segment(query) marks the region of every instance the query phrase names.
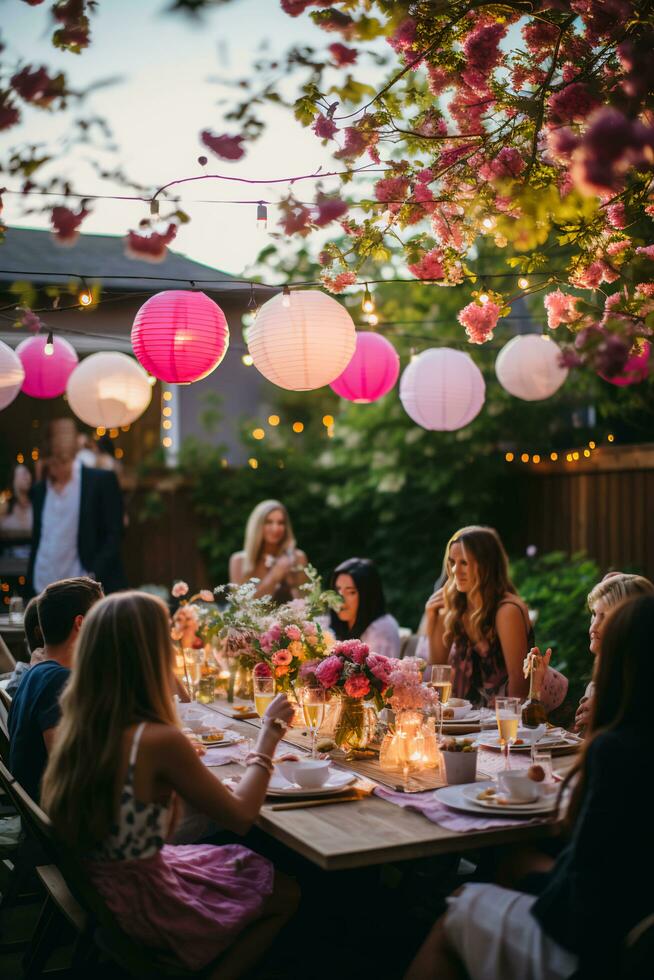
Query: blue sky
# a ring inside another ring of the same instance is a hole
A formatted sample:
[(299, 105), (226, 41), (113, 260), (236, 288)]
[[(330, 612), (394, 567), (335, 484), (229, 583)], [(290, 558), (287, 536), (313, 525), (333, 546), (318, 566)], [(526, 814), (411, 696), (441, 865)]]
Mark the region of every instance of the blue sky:
[[(281, 51), (291, 43), (307, 43), (322, 48), (338, 38), (317, 30), (307, 16), (291, 19), (281, 11), (277, 0), (240, 0), (212, 10), (199, 22), (163, 13), (167, 0), (102, 0), (92, 22), (93, 43), (80, 57), (56, 51), (50, 44), (49, 3), (33, 8), (18, 0), (0, 0), (0, 22), (6, 47), (4, 58), (11, 67), (19, 61), (65, 69), (73, 86), (83, 88), (99, 79), (120, 76), (121, 82), (92, 94), (87, 108), (67, 114), (25, 110), (22, 124), (0, 138), (0, 151), (15, 145), (44, 140), (64, 143), (72, 115), (100, 114), (108, 119), (121, 152), (116, 158), (106, 154), (107, 165), (120, 161), (129, 175), (147, 184), (160, 185), (170, 180), (203, 172), (196, 161), (202, 151), (197, 134), (205, 127), (219, 133), (226, 130), (218, 100), (227, 91), (214, 81), (220, 76), (237, 78), (246, 74), (262, 42), (268, 42), (271, 51)], [(181, 228), (173, 248), (212, 266), (237, 274), (253, 261), (266, 240), (256, 229), (254, 207), (192, 203), (200, 198), (263, 197), (275, 199), (280, 190), (244, 191), (242, 185), (207, 180), (184, 190), (183, 208), (191, 215), (192, 223)], [(267, 110), (268, 131), (239, 163), (223, 162), (212, 156), (205, 172), (224, 172), (248, 178), (272, 178), (310, 172), (321, 166), (333, 170), (333, 159), (318, 139), (284, 110)], [(83, 230), (121, 234), (146, 214), (144, 204), (126, 202), (96, 202)], [(113, 193), (117, 188), (99, 180), (87, 162), (88, 150), (78, 148), (61, 156), (49, 172), (71, 177), (77, 189), (87, 193)], [(43, 227), (47, 220), (39, 215), (22, 218), (17, 201), (7, 194), (4, 216), (6, 223)], [(313, 196), (314, 184), (306, 182), (305, 197)], [(9, 187), (18, 187), (18, 180), (7, 177), (3, 181)]]

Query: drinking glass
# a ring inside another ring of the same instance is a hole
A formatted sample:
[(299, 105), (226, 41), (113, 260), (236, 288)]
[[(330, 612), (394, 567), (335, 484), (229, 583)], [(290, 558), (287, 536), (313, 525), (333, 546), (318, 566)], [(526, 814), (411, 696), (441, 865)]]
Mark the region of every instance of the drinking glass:
[(194, 700), (197, 700), (198, 691), (200, 680), (202, 676), (202, 667), (204, 660), (204, 651), (188, 647), (183, 650), (184, 657), (186, 677), (191, 686), (191, 691), (189, 692)]
[(275, 696), (275, 678), (271, 676), (259, 676), (255, 675), (253, 678), (253, 685), (255, 709), (260, 718), (262, 719), (269, 705)]
[(305, 724), (311, 735), (311, 754), (312, 758), (316, 758), (316, 738), (324, 719), (326, 698), (324, 688), (312, 686), (308, 686), (300, 689), (299, 694), (299, 701), (303, 711)]
[(18, 596), (12, 596), (9, 601), (9, 608), (8, 612), (9, 616), (9, 622), (16, 625), (20, 625), (23, 623), (24, 605), (22, 597)]
[(505, 753), (505, 769), (510, 769), (510, 746), (515, 742), (521, 715), (521, 698), (507, 697), (505, 698), (496, 698), (495, 704), (496, 710), (496, 717), (500, 740), (500, 744)]
[(212, 675), (207, 675), (200, 678), (198, 685), (197, 700), (202, 703), (207, 704), (213, 704), (215, 697), (215, 677)]
[(436, 691), (439, 698), (439, 740), (442, 740), (443, 715), (442, 708), (450, 698), (452, 689), (452, 666), (448, 664), (440, 664), (436, 665), (427, 666), (424, 673), (423, 682)]

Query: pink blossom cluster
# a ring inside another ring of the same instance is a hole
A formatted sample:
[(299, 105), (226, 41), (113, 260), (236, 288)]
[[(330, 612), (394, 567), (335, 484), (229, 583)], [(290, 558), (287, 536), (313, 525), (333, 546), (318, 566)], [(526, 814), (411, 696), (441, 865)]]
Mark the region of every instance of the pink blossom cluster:
[(654, 244), (647, 246), (636, 247), (636, 254), (645, 256), (649, 259), (654, 260)]
[(321, 275), (321, 281), (327, 290), (334, 294), (341, 294), (347, 287), (356, 283), (357, 279), (356, 273), (352, 271), (345, 271), (333, 276), (329, 276), (325, 271)]
[(360, 665), (366, 662), (370, 651), (368, 645), (357, 639), (342, 641), (333, 646), (332, 653), (354, 662)]
[(624, 204), (621, 202), (617, 202), (606, 207), (605, 209), (608, 222), (614, 229), (621, 229), (625, 228), (627, 221)]
[(450, 246), (458, 250), (462, 249), (465, 241), (463, 220), (464, 212), (461, 206), (448, 202), (439, 205), (432, 215), (431, 222), (434, 233), (436, 237), (442, 245)]
[(374, 189), (375, 196), (378, 201), (383, 202), (395, 203), (399, 208), (399, 203), (406, 197), (409, 187), (409, 182), (407, 178), (402, 176), (395, 176), (380, 179), (376, 183)]
[(548, 103), (550, 121), (559, 123), (579, 122), (585, 120), (588, 116), (599, 104), (597, 98), (593, 95), (585, 84), (580, 82), (572, 82), (559, 91), (550, 96)]
[(78, 212), (74, 212), (70, 209), (64, 206), (57, 206), (52, 209), (51, 218), (55, 240), (60, 244), (68, 246), (73, 245), (79, 236), (79, 227), (90, 212), (82, 206)]
[(569, 276), (570, 283), (578, 287), (592, 289), (598, 288), (603, 283), (611, 283), (619, 278), (619, 273), (601, 258), (589, 264), (578, 268)]
[(588, 120), (588, 127), (582, 136), (568, 133), (564, 137), (572, 162), (571, 173), (576, 186), (583, 194), (606, 196), (621, 190), (627, 171), (633, 168), (651, 169), (654, 152), (654, 126), (647, 126), (638, 120), (631, 120), (616, 108), (605, 106), (592, 113)]
[(64, 91), (64, 78), (62, 74), (52, 78), (45, 67), (31, 69), (31, 66), (26, 66), (11, 77), (11, 85), (21, 98), (27, 102), (42, 108), (50, 106), (55, 99), (63, 95)]
[(279, 224), (286, 235), (299, 234), (308, 235), (311, 219), (311, 212), (309, 208), (292, 200), (283, 208)]
[(428, 280), (438, 280), (444, 278), (445, 272), (443, 261), (443, 252), (438, 248), (434, 248), (424, 254), (418, 262), (412, 263), (408, 266), (410, 272), (419, 279)]
[(418, 666), (411, 660), (401, 660), (394, 663), (389, 678), (389, 684), (392, 689), (392, 694), (389, 699), (391, 705), (394, 711), (409, 710), (422, 710), (430, 708), (438, 702), (438, 696), (434, 690), (422, 684), (422, 676)]
[(320, 684), (326, 689), (330, 689), (335, 687), (342, 674), (344, 662), (339, 656), (331, 655), (314, 666), (313, 673)]
[(322, 139), (332, 139), (338, 130), (338, 128), (331, 118), (330, 118), (319, 113), (315, 120), (312, 128), (316, 135)]
[(459, 312), (458, 317), (459, 322), (463, 325), (470, 342), (476, 344), (482, 344), (491, 339), (501, 311), (497, 304), (489, 300), (486, 304), (482, 305), (476, 302), (470, 303)]
[(152, 232), (148, 234), (143, 234), (133, 231), (129, 231), (125, 240), (125, 252), (130, 257), (153, 263), (160, 263), (166, 258), (168, 245), (174, 240), (177, 232), (177, 225), (171, 222), (164, 233)]
[(7, 129), (19, 122), (20, 116), (20, 112), (13, 102), (9, 92), (0, 92), (0, 131)]
[(387, 40), (390, 46), (399, 54), (411, 56), (417, 53), (416, 44), (416, 24), (413, 18), (407, 16), (399, 25), (391, 36)]
[(544, 296), (544, 306), (547, 312), (547, 321), (549, 329), (555, 329), (562, 324), (568, 324), (574, 321), (579, 315), (576, 309), (577, 297), (568, 295), (558, 289)]
[(494, 159), (482, 165), (479, 169), (479, 173), (482, 178), (489, 181), (498, 180), (504, 180), (517, 177), (524, 169), (526, 165), (522, 156), (516, 148), (512, 147), (503, 147)]
[(501, 59), (501, 52), (499, 48), (500, 41), (505, 37), (507, 30), (506, 26), (497, 22), (483, 23), (467, 35), (463, 47), (464, 54), (470, 67), (486, 74), (496, 67)]
[(244, 141), (245, 137), (241, 135), (230, 136), (228, 134), (216, 135), (207, 130), (203, 130), (200, 135), (201, 143), (222, 159), (235, 161), (241, 159), (245, 154), (245, 150), (242, 145)]
[(319, 194), (316, 200), (316, 205), (317, 211), (314, 217), (314, 224), (319, 227), (323, 227), (335, 220), (340, 218), (348, 211), (348, 206), (346, 202), (336, 197), (329, 197), (325, 195)]
[(280, 624), (275, 622), (260, 636), (259, 641), (261, 647), (264, 652), (270, 653), (275, 645), (278, 643), (282, 635), (282, 628)]
[(346, 46), (338, 42), (335, 42), (327, 47), (332, 56), (336, 65), (341, 66), (353, 64), (357, 61), (358, 53), (355, 49)]
[(317, 681), (326, 689), (340, 689), (350, 697), (364, 698), (371, 694), (379, 695), (385, 691), (388, 686), (394, 662), (388, 658), (370, 651), (368, 645), (356, 639), (336, 643), (330, 655), (315, 665), (311, 664), (311, 670)]
[(533, 19), (522, 26), (521, 31), (523, 38), (528, 49), (531, 54), (542, 60), (551, 52), (553, 46), (558, 38), (559, 32), (557, 25), (540, 19)]

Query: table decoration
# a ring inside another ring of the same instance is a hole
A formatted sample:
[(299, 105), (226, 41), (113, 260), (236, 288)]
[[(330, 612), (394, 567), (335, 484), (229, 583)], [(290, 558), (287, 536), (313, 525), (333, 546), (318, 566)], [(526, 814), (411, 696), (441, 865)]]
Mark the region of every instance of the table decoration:
[(379, 764), (383, 771), (401, 771), (405, 774), (426, 769), (442, 769), (443, 763), (437, 741), (434, 718), (425, 716), (426, 712), (434, 710), (439, 702), (436, 691), (422, 683), (421, 664), (417, 661), (400, 660), (393, 664), (389, 678), (390, 685), (386, 697), (394, 712), (394, 722), (390, 724), (381, 746)]
[(448, 830), (460, 833), (475, 832), (527, 825), (542, 822), (542, 817), (509, 818), (502, 815), (487, 816), (480, 810), (480, 815), (463, 813), (449, 807), (438, 798), (438, 791), (409, 794), (393, 791), (383, 786), (377, 786), (373, 794), (392, 804), (417, 811), (430, 821)]

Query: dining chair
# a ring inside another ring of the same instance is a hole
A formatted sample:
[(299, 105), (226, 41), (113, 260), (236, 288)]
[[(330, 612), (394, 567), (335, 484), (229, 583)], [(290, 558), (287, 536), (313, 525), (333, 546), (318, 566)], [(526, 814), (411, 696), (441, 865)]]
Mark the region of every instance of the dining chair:
[(8, 673), (14, 670), (17, 662), (0, 634), (0, 673)]
[(62, 920), (73, 926), (78, 934), (72, 968), (83, 976), (91, 975), (101, 956), (114, 962), (136, 980), (157, 980), (163, 976), (185, 978), (195, 975), (167, 958), (131, 939), (121, 928), (93, 884), (80, 859), (70, 847), (58, 837), (48, 817), (0, 762), (0, 783), (4, 784), (23, 820), (25, 830), (39, 844), (51, 865), (37, 867), (37, 872), (45, 888), (47, 897), (32, 944), (24, 962), (24, 979), (31, 980), (40, 977), (49, 955), (58, 946)]

